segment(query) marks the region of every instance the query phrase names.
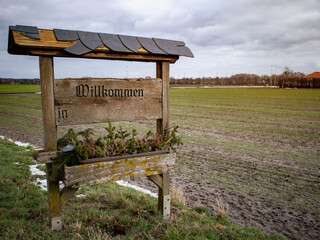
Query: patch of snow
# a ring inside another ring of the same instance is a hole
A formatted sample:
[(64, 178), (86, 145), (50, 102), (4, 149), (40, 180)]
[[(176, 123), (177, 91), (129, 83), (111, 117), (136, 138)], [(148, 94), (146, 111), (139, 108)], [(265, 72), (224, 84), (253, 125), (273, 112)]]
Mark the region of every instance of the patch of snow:
[(34, 175), (39, 175), (44, 176), (47, 174), (43, 171), (38, 169), (37, 167), (42, 165), (44, 164), (36, 164), (34, 165), (29, 165), (30, 170), (33, 176)]
[[(28, 143), (24, 143), (19, 141), (13, 141), (12, 139), (8, 138), (7, 138), (8, 140), (14, 143), (19, 146), (26, 147), (30, 146), (36, 149), (36, 150), (40, 148), (36, 148), (38, 147), (32, 145)], [(1, 135), (0, 134), (0, 138), (4, 140), (6, 139), (6, 137)]]
[(79, 194), (75, 196), (78, 198), (82, 198), (87, 196), (84, 194)]
[(47, 191), (47, 181), (48, 180), (44, 179), (37, 178), (35, 185), (40, 187), (41, 190)]
[[(38, 168), (36, 167), (41, 166), (45, 164), (37, 164), (33, 165), (29, 165), (29, 169), (30, 169), (32, 175), (37, 175), (44, 176), (47, 174), (43, 171), (38, 169)], [(41, 190), (47, 191), (47, 181), (48, 180), (44, 179), (37, 178), (35, 184), (35, 185), (40, 187)]]
[(15, 141), (14, 143), (19, 146), (26, 147), (30, 145), (31, 144), (21, 142), (19, 141)]
[(147, 189), (142, 188), (138, 186), (128, 183), (127, 181), (119, 180), (120, 181), (116, 181), (116, 183), (122, 186), (123, 186), (135, 189), (136, 190), (144, 193), (156, 198), (158, 198), (158, 194), (156, 193), (154, 193)]

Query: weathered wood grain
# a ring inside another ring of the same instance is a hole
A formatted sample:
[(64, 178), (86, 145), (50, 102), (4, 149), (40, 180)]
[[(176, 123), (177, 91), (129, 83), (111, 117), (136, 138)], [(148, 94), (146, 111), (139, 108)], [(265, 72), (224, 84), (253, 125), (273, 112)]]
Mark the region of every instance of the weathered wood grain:
[(156, 183), (157, 187), (162, 188), (163, 186), (163, 178), (158, 174), (156, 175), (152, 175), (148, 176), (149, 180), (151, 180), (155, 185)]
[(79, 189), (77, 188), (65, 187), (61, 190), (60, 195), (61, 207), (63, 207), (72, 197), (76, 192)]
[[(53, 57), (39, 57), (40, 73), (42, 100), (43, 121), (44, 131), (44, 135), (45, 151), (48, 152), (57, 150), (57, 128), (55, 123), (54, 102), (54, 94), (53, 87), (54, 81), (54, 76)], [(48, 200), (49, 222), (52, 229), (57, 230), (62, 230), (62, 222), (60, 217), (60, 213), (61, 209), (60, 202), (59, 181), (50, 179), (52, 164), (47, 162), (46, 167), (47, 174)]]
[(77, 105), (63, 105), (55, 107), (56, 119), (56, 126), (69, 125), (85, 124), (94, 123), (101, 123), (111, 121), (132, 121), (139, 120), (156, 119), (161, 117), (161, 102), (157, 99), (152, 99), (145, 101), (142, 99), (137, 99), (133, 101), (127, 99), (123, 100), (119, 99), (114, 100), (110, 101), (106, 104), (99, 104)]
[(43, 121), (44, 131), (44, 135), (45, 151), (49, 152), (50, 151), (57, 151), (57, 129), (55, 123), (54, 100), (54, 92), (53, 88), (54, 88), (53, 84), (54, 79), (53, 58), (51, 57), (39, 57), (40, 77), (41, 82), (42, 102)]
[[(162, 94), (162, 79), (55, 79), (54, 84), (54, 88), (55, 106), (66, 105), (101, 104), (105, 104), (115, 99), (125, 99), (134, 100), (137, 98), (147, 100), (151, 98), (161, 100)], [(142, 89), (142, 92), (134, 91), (134, 89)], [(82, 91), (77, 93), (77, 89)], [(84, 92), (87, 96), (83, 96)], [(131, 96), (125, 96), (131, 94)]]
[(122, 159), (114, 161), (108, 162), (102, 162), (82, 165), (70, 167), (65, 167), (65, 173), (64, 182), (66, 186), (78, 187), (83, 186), (90, 185), (107, 182), (121, 180), (126, 180), (130, 178), (153, 175), (160, 174), (167, 172), (173, 169), (175, 161), (176, 155), (175, 153), (171, 153), (167, 154), (163, 154), (159, 155), (136, 158)]
[(57, 153), (56, 151), (52, 152), (36, 151), (33, 156), (35, 160), (39, 163), (50, 163), (54, 162), (53, 159), (57, 157)]
[(55, 81), (55, 103), (56, 125), (68, 125), (96, 123), (111, 121), (129, 121), (162, 118), (162, 79), (61, 79)]
[(38, 48), (55, 49), (62, 49), (67, 48), (72, 46), (77, 42), (75, 41), (57, 41), (53, 31), (51, 30), (43, 30), (39, 29), (39, 34), (40, 40), (37, 40), (26, 37), (20, 34), (20, 32), (14, 31), (13, 32), (14, 42), (20, 47), (34, 47)]
[(165, 127), (167, 126), (165, 125), (169, 125), (169, 86), (170, 82), (169, 75), (169, 62), (165, 62), (164, 61), (160, 62), (157, 62), (156, 67), (156, 77), (162, 79), (162, 117), (157, 120), (157, 135), (162, 135)]
[[(99, 47), (99, 52), (97, 51), (84, 54), (80, 56), (71, 54), (63, 50), (51, 49), (32, 49), (28, 50), (28, 55), (43, 56), (65, 57), (72, 58), (80, 58), (99, 59), (114, 60), (131, 61), (144, 62), (148, 62), (167, 61), (171, 63), (175, 63), (179, 58), (179, 56), (171, 55), (173, 56), (163, 55), (139, 54), (127, 53), (123, 53), (109, 52), (104, 48), (100, 49)], [(23, 52), (18, 52), (18, 50), (14, 49), (19, 54), (23, 54)], [(13, 50), (10, 51), (14, 52)]]

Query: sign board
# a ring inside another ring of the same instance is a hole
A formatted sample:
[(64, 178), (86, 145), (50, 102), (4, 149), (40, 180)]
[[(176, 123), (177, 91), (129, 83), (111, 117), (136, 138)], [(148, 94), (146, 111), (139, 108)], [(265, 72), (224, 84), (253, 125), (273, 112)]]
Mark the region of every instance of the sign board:
[(162, 79), (54, 79), (54, 97), (56, 125), (70, 125), (96, 123), (111, 121), (127, 121), (151, 119), (162, 119)]

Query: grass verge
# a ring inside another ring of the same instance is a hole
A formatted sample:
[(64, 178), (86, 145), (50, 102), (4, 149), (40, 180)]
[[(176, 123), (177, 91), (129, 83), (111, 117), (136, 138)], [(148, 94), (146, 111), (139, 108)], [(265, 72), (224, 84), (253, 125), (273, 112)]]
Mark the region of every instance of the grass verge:
[(65, 222), (63, 231), (59, 232), (51, 231), (47, 225), (47, 214), (46, 193), (34, 185), (34, 179), (27, 165), (34, 164), (31, 152), (8, 141), (0, 139), (0, 213), (0, 239), (7, 239), (282, 239), (276, 236), (266, 236), (257, 230), (241, 227), (230, 222), (226, 214), (222, 210), (215, 215), (211, 214), (209, 210), (203, 207), (199, 207), (192, 209), (186, 209), (183, 205), (173, 201), (171, 220), (163, 220), (161, 216), (157, 211), (157, 200), (132, 189), (121, 187), (114, 183), (97, 185), (83, 188), (77, 192), (87, 196), (82, 198), (73, 198), (64, 209), (63, 217)]

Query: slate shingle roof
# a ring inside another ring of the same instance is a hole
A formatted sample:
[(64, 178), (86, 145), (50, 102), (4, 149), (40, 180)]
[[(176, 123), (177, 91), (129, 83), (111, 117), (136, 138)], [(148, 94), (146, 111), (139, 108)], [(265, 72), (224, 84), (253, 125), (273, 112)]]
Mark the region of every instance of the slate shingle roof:
[[(59, 29), (53, 29), (54, 35), (57, 42), (69, 42), (76, 41), (74, 45), (64, 48), (64, 51), (77, 56), (80, 56), (87, 53), (92, 52), (99, 48), (107, 47), (110, 51), (122, 53), (138, 53), (139, 49), (144, 49), (150, 54), (183, 56), (190, 57), (194, 57), (190, 49), (186, 47), (184, 42), (157, 38), (149, 38), (114, 34), (100, 33)], [(38, 27), (28, 26), (16, 25), (18, 26), (10, 26), (8, 30), (18, 32), (25, 37), (36, 40), (41, 40)], [(9, 51), (10, 45), (7, 51)]]

